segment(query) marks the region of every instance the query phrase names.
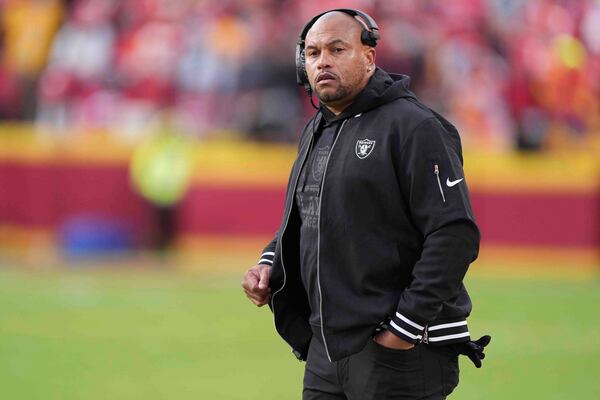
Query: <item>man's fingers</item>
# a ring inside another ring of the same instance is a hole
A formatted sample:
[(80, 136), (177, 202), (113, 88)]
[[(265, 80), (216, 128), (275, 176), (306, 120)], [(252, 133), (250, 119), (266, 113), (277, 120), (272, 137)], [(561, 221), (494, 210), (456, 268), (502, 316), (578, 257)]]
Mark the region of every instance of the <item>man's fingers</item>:
[(473, 342), (475, 343), (483, 348), (487, 346), (490, 342), (491, 340), (491, 336), (487, 335), (485, 335)]
[(249, 300), (254, 304), (259, 307), (263, 306), (265, 302), (257, 300), (252, 298), (249, 296), (248, 295)]
[(268, 288), (269, 285), (270, 267), (264, 267), (260, 269), (260, 280), (258, 284), (258, 288), (263, 290)]
[(258, 306), (260, 306), (264, 301), (264, 299), (258, 299), (248, 294), (246, 294), (246, 297), (254, 304)]
[(270, 266), (264, 265), (258, 265), (247, 270), (242, 281), (241, 285), (246, 295), (254, 305), (261, 307), (269, 302), (271, 295), (271, 290), (269, 287)]
[(266, 291), (252, 291), (244, 290), (247, 296), (260, 301), (270, 296), (270, 290)]
[(259, 281), (260, 277), (258, 271), (253, 269), (249, 271), (247, 281), (248, 289), (250, 290), (254, 290), (257, 288)]
[(485, 358), (484, 347), (489, 343), (491, 338), (487, 335), (475, 341), (471, 341), (458, 344), (456, 348), (459, 354), (466, 355), (473, 363), (477, 368), (481, 368), (482, 364), (482, 360)]
[(246, 293), (247, 296), (251, 302), (259, 307), (261, 307), (269, 303), (270, 299), (270, 294), (266, 297), (265, 298), (257, 299), (253, 297)]
[(247, 292), (256, 294), (257, 295), (261, 295), (263, 296), (268, 294), (271, 293), (271, 288), (268, 287), (264, 289), (260, 289), (257, 284), (254, 288), (251, 288), (243, 287), (243, 290)]
[(481, 361), (477, 355), (473, 354), (468, 354), (468, 356), (473, 363), (476, 367), (476, 368), (480, 368), (482, 365)]
[(260, 276), (257, 270), (253, 268), (247, 271), (242, 282), (242, 287), (246, 290), (250, 290), (250, 291), (254, 290), (257, 286), (259, 282), (260, 278)]

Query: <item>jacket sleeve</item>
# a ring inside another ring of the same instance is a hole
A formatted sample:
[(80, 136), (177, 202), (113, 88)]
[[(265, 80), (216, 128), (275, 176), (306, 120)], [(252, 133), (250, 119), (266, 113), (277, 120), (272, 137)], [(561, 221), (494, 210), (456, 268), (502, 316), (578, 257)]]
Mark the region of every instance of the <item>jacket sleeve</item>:
[(261, 255), (257, 264), (261, 264), (272, 265), (275, 252), (275, 250), (277, 243), (277, 239), (278, 235), (276, 234), (274, 238), (264, 249)]
[(414, 266), (410, 284), (401, 294), (396, 312), (389, 324), (389, 329), (404, 340), (415, 343), (421, 340), (427, 324), (435, 320), (442, 309), (443, 303), (454, 299), (462, 288), (462, 282), (469, 265), (478, 255), (480, 235), (474, 219), (463, 169), (460, 139), (455, 128), (446, 121), (430, 118), (419, 124), (405, 140), (400, 150), (397, 165), (399, 183), (408, 205), (412, 221), (423, 237), (423, 246), (421, 256)]

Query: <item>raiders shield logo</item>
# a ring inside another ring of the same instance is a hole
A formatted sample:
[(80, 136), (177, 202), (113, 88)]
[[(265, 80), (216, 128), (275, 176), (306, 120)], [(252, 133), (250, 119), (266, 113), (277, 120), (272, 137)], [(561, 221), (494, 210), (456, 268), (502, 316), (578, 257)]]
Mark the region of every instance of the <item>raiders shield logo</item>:
[(367, 139), (363, 139), (357, 141), (355, 150), (356, 154), (359, 159), (363, 159), (369, 156), (374, 148), (375, 146), (376, 141), (371, 140)]

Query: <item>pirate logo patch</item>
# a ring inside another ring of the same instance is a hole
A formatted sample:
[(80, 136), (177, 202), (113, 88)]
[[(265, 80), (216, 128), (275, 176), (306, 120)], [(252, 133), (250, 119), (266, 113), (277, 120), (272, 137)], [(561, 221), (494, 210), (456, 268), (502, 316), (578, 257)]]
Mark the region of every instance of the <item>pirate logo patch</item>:
[(363, 159), (369, 156), (372, 152), (375, 146), (376, 141), (371, 140), (367, 139), (363, 139), (361, 140), (357, 140), (355, 151), (357, 156), (359, 159)]

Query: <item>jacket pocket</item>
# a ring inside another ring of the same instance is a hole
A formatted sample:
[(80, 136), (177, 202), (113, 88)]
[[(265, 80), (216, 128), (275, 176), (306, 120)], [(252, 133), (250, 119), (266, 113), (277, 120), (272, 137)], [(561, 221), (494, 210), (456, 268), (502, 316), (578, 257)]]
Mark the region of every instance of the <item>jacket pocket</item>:
[(377, 349), (374, 351), (385, 353), (392, 355), (408, 356), (412, 357), (412, 353), (418, 353), (418, 349), (416, 345), (408, 349), (396, 349), (387, 347), (378, 343), (372, 338), (369, 340), (373, 343), (370, 344)]

